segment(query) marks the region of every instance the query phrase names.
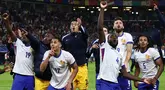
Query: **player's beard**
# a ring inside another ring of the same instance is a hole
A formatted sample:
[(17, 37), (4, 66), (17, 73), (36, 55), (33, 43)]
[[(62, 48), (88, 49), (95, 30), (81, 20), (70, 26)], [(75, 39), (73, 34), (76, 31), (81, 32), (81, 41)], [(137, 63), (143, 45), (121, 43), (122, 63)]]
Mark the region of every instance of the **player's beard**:
[(123, 31), (122, 27), (121, 29), (115, 29), (116, 32), (119, 33)]
[(124, 28), (122, 26), (118, 26), (114, 28), (117, 33), (118, 33), (122, 32)]

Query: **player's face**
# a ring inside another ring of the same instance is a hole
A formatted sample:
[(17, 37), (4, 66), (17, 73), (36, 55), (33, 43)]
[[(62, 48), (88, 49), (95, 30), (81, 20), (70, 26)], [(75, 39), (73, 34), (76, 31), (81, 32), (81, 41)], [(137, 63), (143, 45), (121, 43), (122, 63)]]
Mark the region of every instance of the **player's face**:
[(46, 33), (42, 41), (46, 44), (50, 44), (51, 41), (53, 37), (53, 35), (49, 33)]
[(148, 40), (147, 37), (143, 36), (142, 35), (139, 39), (139, 42), (140, 48), (146, 48), (148, 44)]
[(77, 21), (72, 21), (70, 26), (71, 32), (78, 32), (79, 30), (79, 25)]
[(104, 31), (105, 37), (108, 33), (108, 32), (107, 28), (103, 28), (103, 33)]
[(61, 44), (58, 39), (52, 39), (50, 45), (51, 49), (53, 49), (55, 51), (59, 50), (61, 48)]
[(108, 42), (113, 48), (117, 48), (116, 47), (118, 43), (117, 36), (114, 34), (110, 35), (108, 37)]
[(118, 33), (121, 33), (119, 32), (123, 31), (124, 27), (123, 22), (120, 20), (116, 20), (114, 23), (113, 29)]

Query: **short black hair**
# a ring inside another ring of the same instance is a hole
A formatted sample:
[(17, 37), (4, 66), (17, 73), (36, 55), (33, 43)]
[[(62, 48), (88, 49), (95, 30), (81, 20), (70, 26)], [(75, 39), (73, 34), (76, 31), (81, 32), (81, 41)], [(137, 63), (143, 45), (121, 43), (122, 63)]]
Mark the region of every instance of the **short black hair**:
[(118, 20), (121, 20), (123, 23), (123, 21), (122, 17), (116, 17), (114, 20), (114, 22)]
[(60, 35), (56, 35), (51, 39), (57, 39), (61, 44), (62, 42), (62, 40)]

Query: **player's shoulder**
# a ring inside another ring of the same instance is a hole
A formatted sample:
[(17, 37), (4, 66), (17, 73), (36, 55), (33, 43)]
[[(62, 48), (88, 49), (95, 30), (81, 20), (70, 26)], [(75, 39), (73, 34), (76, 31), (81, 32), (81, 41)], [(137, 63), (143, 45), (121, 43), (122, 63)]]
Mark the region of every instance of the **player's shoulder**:
[(65, 56), (65, 57), (69, 57), (73, 55), (69, 52), (64, 50), (61, 50), (61, 54)]
[(69, 33), (65, 35), (62, 37), (62, 40), (70, 36), (72, 34)]
[(148, 47), (148, 52), (157, 52), (157, 49), (156, 49), (152, 47), (150, 47), (149, 49)]
[(131, 34), (127, 32), (123, 32), (124, 36), (131, 36), (132, 38), (132, 35)]

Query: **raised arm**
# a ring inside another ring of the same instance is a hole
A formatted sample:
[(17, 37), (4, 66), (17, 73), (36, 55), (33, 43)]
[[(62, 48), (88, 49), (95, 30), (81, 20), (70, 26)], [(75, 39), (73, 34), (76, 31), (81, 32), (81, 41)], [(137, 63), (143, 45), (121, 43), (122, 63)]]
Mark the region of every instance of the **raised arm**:
[(89, 37), (88, 36), (86, 29), (82, 26), (82, 22), (80, 18), (77, 18), (77, 21), (79, 25), (79, 29), (82, 33), (85, 38), (85, 39)]
[(154, 9), (157, 15), (157, 16), (163, 27), (165, 27), (165, 18), (161, 13), (159, 10), (158, 6), (155, 4), (154, 5)]
[(105, 35), (103, 31), (104, 19), (104, 10), (107, 6), (107, 2), (105, 1), (101, 1), (100, 4), (101, 9), (100, 12), (98, 20), (97, 28), (99, 32), (99, 42), (100, 44), (104, 42), (105, 40)]
[(14, 34), (14, 30), (13, 32), (12, 29), (9, 19), (9, 15), (6, 13), (5, 12), (2, 16), (3, 20), (5, 24), (5, 26), (9, 35), (11, 36), (12, 41), (16, 41), (17, 37), (15, 33)]

